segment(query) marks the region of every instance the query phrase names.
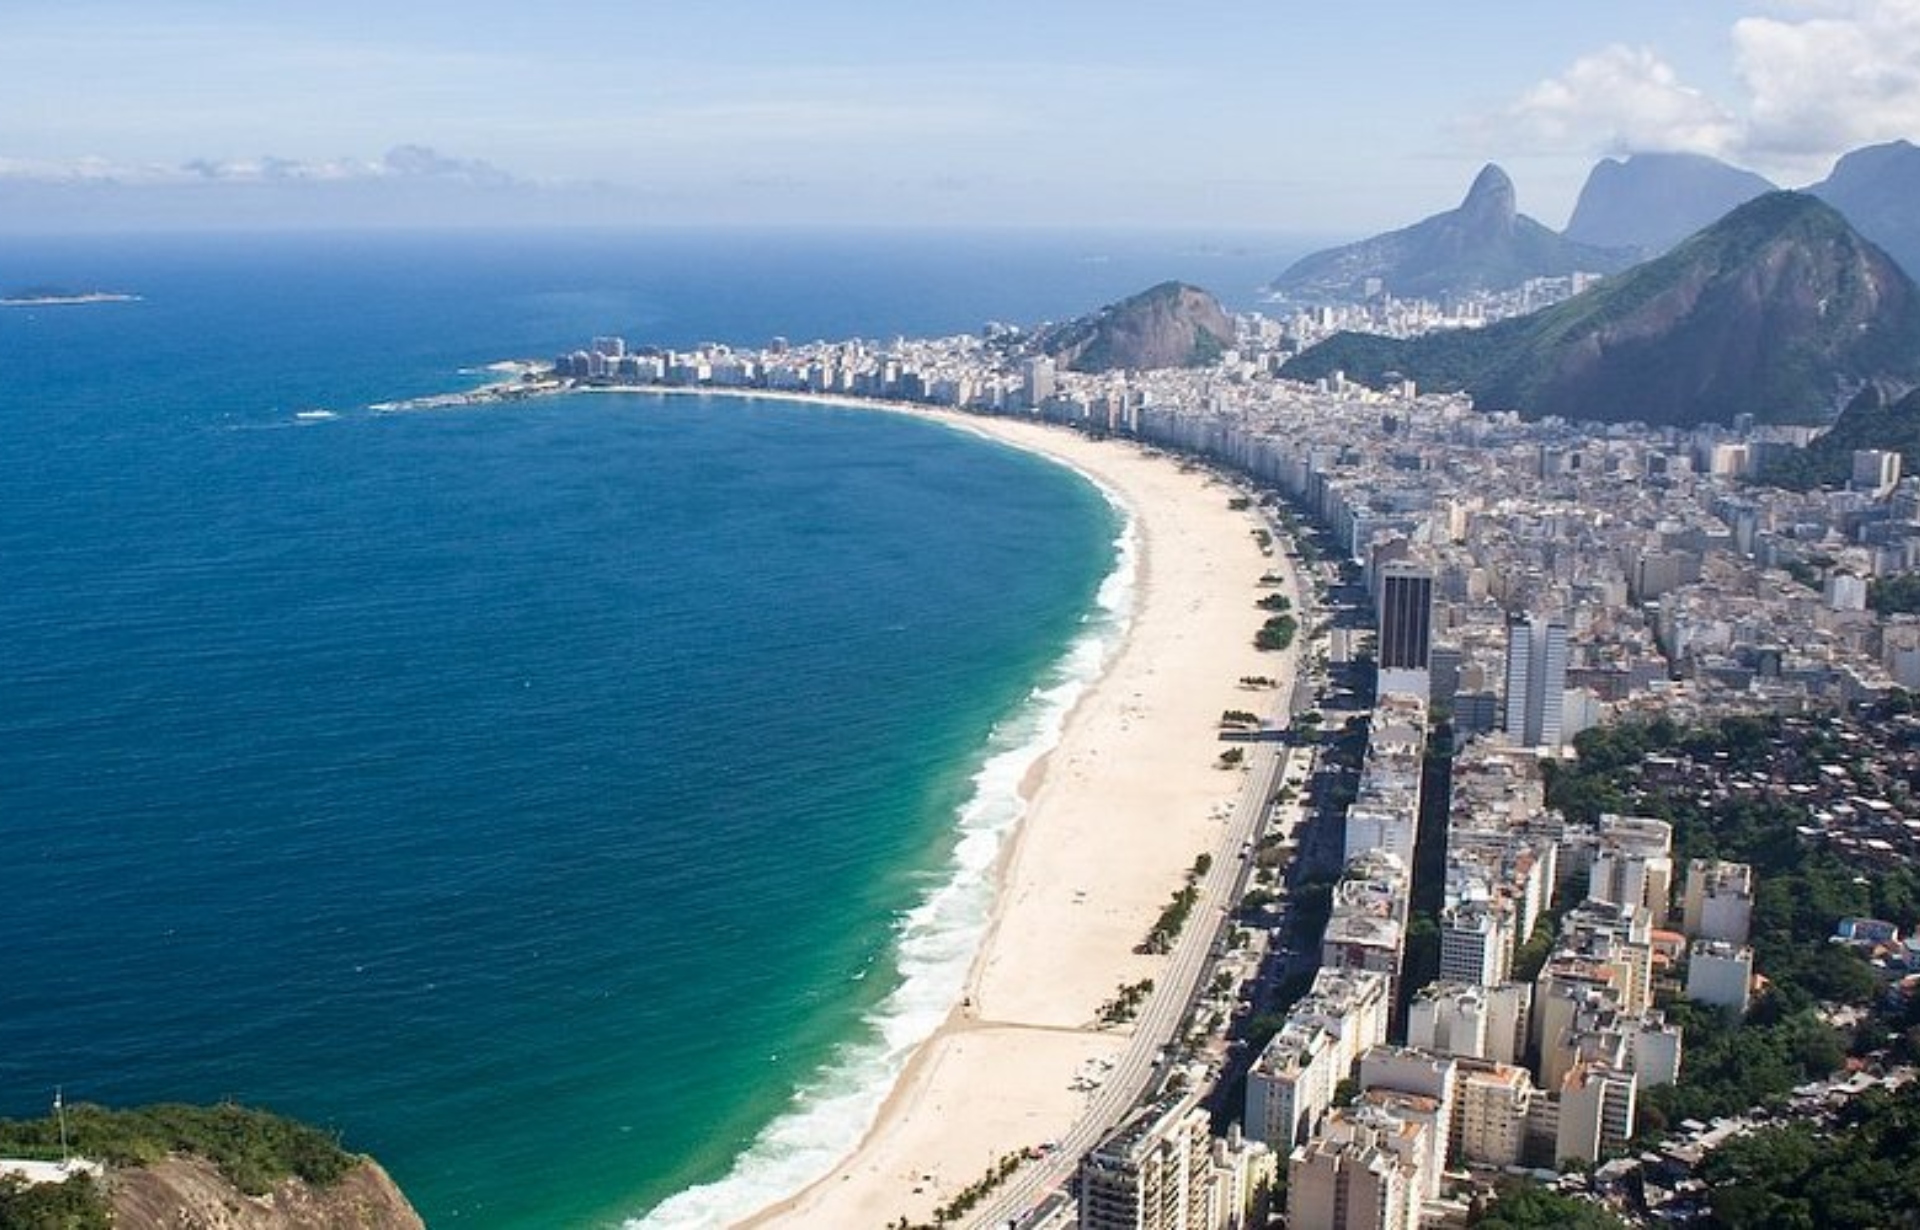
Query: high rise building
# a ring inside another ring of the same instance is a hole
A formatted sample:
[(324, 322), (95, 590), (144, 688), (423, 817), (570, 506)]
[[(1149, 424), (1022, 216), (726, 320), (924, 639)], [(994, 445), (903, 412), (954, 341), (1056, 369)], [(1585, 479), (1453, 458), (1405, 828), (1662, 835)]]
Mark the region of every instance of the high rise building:
[(1510, 739), (1521, 747), (1559, 748), (1564, 740), (1564, 711), (1568, 654), (1566, 622), (1558, 618), (1517, 617), (1510, 618), (1507, 631), (1504, 729)]
[(1025, 407), (1031, 409), (1037, 408), (1055, 393), (1057, 386), (1056, 368), (1053, 360), (1045, 356), (1035, 356), (1026, 360), (1022, 368), (1022, 402)]
[(1284, 1160), (1262, 1143), (1245, 1138), (1238, 1126), (1230, 1126), (1226, 1138), (1215, 1137), (1211, 1143), (1213, 1186), (1211, 1212), (1211, 1230), (1245, 1230), (1266, 1226), (1271, 1218), (1271, 1196)]
[(1503, 1063), (1515, 1063), (1524, 1055), (1529, 1027), (1533, 988), (1528, 984), (1506, 982), (1495, 987), (1447, 981), (1430, 982), (1417, 993), (1409, 1006), (1408, 1039), (1410, 1046), (1439, 1053)]
[(1708, 859), (1693, 859), (1688, 863), (1683, 902), (1683, 930), (1689, 938), (1719, 940), (1736, 945), (1745, 945), (1749, 938), (1754, 892), (1751, 867), (1747, 864)]
[(1440, 978), (1450, 981), (1490, 986), (1504, 982), (1509, 975), (1516, 942), (1514, 910), (1504, 901), (1475, 900), (1449, 905), (1443, 911), (1440, 924), (1441, 938)]
[(1247, 1134), (1283, 1154), (1312, 1133), (1331, 1104), (1338, 1083), (1348, 1077), (1362, 1052), (1384, 1041), (1391, 1004), (1388, 977), (1375, 972), (1321, 969), (1309, 994), (1295, 1005), (1281, 1029), (1270, 1040), (1248, 1073), (1244, 1120)]
[(1667, 822), (1647, 817), (1622, 816), (1609, 813), (1600, 817), (1598, 840), (1590, 869), (1588, 900), (1630, 907), (1644, 907), (1650, 912), (1652, 927), (1665, 927), (1668, 918), (1673, 881), (1672, 828)]
[(1571, 1159), (1595, 1163), (1603, 1154), (1621, 1148), (1632, 1136), (1638, 1084), (1633, 1074), (1597, 1061), (1578, 1065), (1566, 1074), (1560, 1086), (1559, 1117), (1555, 1152), (1556, 1163)]
[(1385, 565), (1381, 573), (1377, 604), (1379, 614), (1378, 691), (1382, 694), (1405, 693), (1429, 699), (1434, 573), (1427, 565), (1401, 561)]
[(1754, 955), (1749, 947), (1718, 940), (1696, 940), (1690, 947), (1686, 989), (1688, 999), (1723, 1007), (1743, 1017), (1750, 1005)]
[(1900, 452), (1877, 450), (1855, 450), (1852, 455), (1851, 488), (1882, 495), (1899, 483), (1902, 458)]
[(1089, 1230), (1211, 1230), (1213, 1163), (1208, 1113), (1199, 1106), (1197, 1090), (1147, 1107), (1126, 1121), (1081, 1161), (1079, 1224)]
[(1467, 1066), (1459, 1078), (1457, 1091), (1459, 1128), (1456, 1134), (1458, 1155), (1465, 1161), (1497, 1166), (1510, 1166), (1522, 1163), (1529, 1113), (1537, 1093), (1526, 1070), (1515, 1066), (1493, 1064), (1482, 1066)]
[(1337, 1230), (1416, 1230), (1424, 1186), (1421, 1163), (1430, 1151), (1426, 1123), (1396, 1117), (1378, 1107), (1362, 1106), (1338, 1112), (1329, 1122), (1325, 1133), (1293, 1151), (1289, 1164), (1288, 1205), (1289, 1225)]
[(1456, 1102), (1457, 1065), (1453, 1058), (1404, 1047), (1383, 1046), (1373, 1048), (1362, 1056), (1359, 1074), (1362, 1105), (1375, 1105), (1404, 1120), (1420, 1121), (1426, 1125), (1428, 1148), (1420, 1163), (1424, 1199), (1438, 1199), (1442, 1191), (1442, 1176), (1451, 1152), (1451, 1134)]

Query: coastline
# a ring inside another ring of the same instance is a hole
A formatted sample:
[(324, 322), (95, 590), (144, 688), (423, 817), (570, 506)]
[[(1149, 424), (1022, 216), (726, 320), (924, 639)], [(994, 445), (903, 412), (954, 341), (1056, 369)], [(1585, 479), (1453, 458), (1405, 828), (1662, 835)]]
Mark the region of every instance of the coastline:
[[(1097, 1093), (1096, 1084), (1132, 1045), (1132, 1025), (1100, 1026), (1099, 1011), (1122, 986), (1160, 978), (1170, 958), (1134, 952), (1199, 855), (1232, 856), (1222, 845), (1247, 773), (1218, 767), (1220, 714), (1231, 707), (1275, 711), (1294, 685), (1299, 647), (1271, 654), (1253, 648), (1263, 573), (1282, 572), (1295, 599), (1299, 589), (1284, 554), (1263, 552), (1254, 535), (1261, 514), (1228, 506), (1239, 487), (1202, 467), (1125, 439), (1095, 440), (1061, 426), (841, 394), (690, 387), (567, 386), (502, 380), (462, 393), (371, 406), (375, 412), (447, 409), (581, 392), (756, 399), (913, 416), (1019, 449), (1075, 471), (1101, 489), (1128, 517), (1134, 568), (1132, 610), (1117, 644), (1065, 714), (1058, 741), (1031, 764), (1019, 786), (1020, 814), (991, 860), (992, 909), (968, 973), (931, 1034), (886, 1040), (901, 1066), (875, 1109), (855, 1116), (862, 1134), (829, 1152), (824, 1142), (796, 1137), (798, 1119), (777, 1118), (721, 1179), (681, 1191), (628, 1227), (787, 1226), (922, 1224), (1009, 1154), (1040, 1150), (1066, 1136)], [(768, 1162), (803, 1185), (773, 1196), (764, 1184)], [(1251, 693), (1238, 682), (1243, 676), (1267, 676), (1276, 688)], [(843, 1110), (866, 1096), (851, 1090), (835, 1100)]]
[(1069, 711), (1058, 743), (1032, 766), (1019, 789), (1026, 809), (994, 861), (994, 909), (959, 1000), (932, 1035), (918, 1042), (857, 1147), (821, 1178), (763, 1209), (730, 1211), (729, 1222), (754, 1226), (861, 1225), (925, 1220), (1007, 1154), (1041, 1147), (1067, 1133), (1090, 1096), (1087, 1084), (1128, 1047), (1131, 1027), (1098, 1027), (1098, 1012), (1120, 986), (1158, 975), (1168, 958), (1133, 951), (1201, 852), (1217, 852), (1244, 773), (1217, 768), (1219, 713), (1255, 699), (1237, 683), (1243, 675), (1268, 675), (1283, 691), (1258, 697), (1262, 709), (1291, 686), (1293, 655), (1261, 653), (1250, 642), (1264, 615), (1255, 606), (1260, 574), (1286, 565), (1262, 553), (1253, 536), (1254, 514), (1228, 508), (1231, 489), (1206, 471), (1127, 441), (1101, 441), (1036, 423), (823, 395), (750, 393), (744, 395), (914, 415), (1030, 452), (1074, 470), (1110, 494), (1129, 516), (1137, 559), (1132, 616), (1102, 671)]

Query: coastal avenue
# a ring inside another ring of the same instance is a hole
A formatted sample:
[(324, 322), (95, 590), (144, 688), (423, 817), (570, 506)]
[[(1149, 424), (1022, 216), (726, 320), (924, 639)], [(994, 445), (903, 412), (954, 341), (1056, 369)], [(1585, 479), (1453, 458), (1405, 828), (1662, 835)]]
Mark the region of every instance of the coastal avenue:
[(1181, 931), (1167, 965), (1136, 1022), (1132, 1041), (1073, 1127), (1049, 1155), (1022, 1169), (966, 1223), (974, 1227), (1004, 1227), (1017, 1221), (1076, 1171), (1080, 1161), (1134, 1109), (1162, 1066), (1163, 1052), (1189, 1011), (1250, 866), (1244, 854), (1270, 804), (1285, 761), (1277, 744), (1247, 744), (1251, 752), (1246, 780), (1208, 874), (1201, 881), (1190, 924)]

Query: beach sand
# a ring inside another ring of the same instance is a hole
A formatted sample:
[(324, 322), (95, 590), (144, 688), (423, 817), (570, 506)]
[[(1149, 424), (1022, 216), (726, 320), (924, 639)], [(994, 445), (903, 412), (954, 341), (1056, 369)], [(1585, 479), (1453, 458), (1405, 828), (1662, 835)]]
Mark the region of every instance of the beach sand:
[(1265, 675), (1290, 688), (1294, 653), (1259, 653), (1251, 642), (1265, 615), (1254, 606), (1261, 574), (1286, 568), (1281, 555), (1263, 555), (1253, 534), (1258, 514), (1228, 508), (1233, 489), (1203, 470), (1123, 441), (1093, 441), (1070, 432), (1017, 421), (934, 414), (953, 424), (1059, 460), (1091, 476), (1117, 495), (1134, 519), (1141, 553), (1132, 621), (1104, 676), (1079, 701), (1055, 750), (1026, 783), (1031, 806), (1000, 862), (1001, 888), (993, 924), (971, 973), (966, 1000), (916, 1053), (860, 1147), (821, 1181), (751, 1219), (753, 1226), (882, 1227), (904, 1216), (921, 1222), (1004, 1155), (1055, 1139), (1070, 1127), (1088, 1096), (1075, 1083), (1126, 1047), (1126, 1027), (1098, 1028), (1097, 1011), (1122, 985), (1157, 976), (1165, 959), (1133, 952), (1200, 853), (1218, 851), (1243, 773), (1217, 767), (1219, 718), (1225, 708), (1271, 711), (1278, 697), (1240, 686), (1242, 676)]

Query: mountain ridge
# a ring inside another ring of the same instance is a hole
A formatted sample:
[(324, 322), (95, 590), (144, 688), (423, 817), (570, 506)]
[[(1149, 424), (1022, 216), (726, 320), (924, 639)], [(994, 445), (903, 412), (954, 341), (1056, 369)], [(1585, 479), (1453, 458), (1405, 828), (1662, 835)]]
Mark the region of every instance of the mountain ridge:
[(1478, 330), (1426, 335), (1405, 341), (1351, 334), (1338, 335), (1290, 360), (1281, 374), (1310, 381), (1339, 369), (1368, 384), (1396, 375), (1436, 389), (1467, 391), (1486, 409), (1515, 409), (1526, 415), (1690, 425), (1750, 413), (1765, 422), (1821, 422), (1850, 390), (1868, 382), (1900, 388), (1920, 381), (1920, 290), (1889, 256), (1857, 233), (1837, 211), (1806, 193), (1775, 192), (1749, 202), (1671, 251), (1550, 308)]

